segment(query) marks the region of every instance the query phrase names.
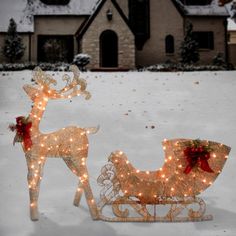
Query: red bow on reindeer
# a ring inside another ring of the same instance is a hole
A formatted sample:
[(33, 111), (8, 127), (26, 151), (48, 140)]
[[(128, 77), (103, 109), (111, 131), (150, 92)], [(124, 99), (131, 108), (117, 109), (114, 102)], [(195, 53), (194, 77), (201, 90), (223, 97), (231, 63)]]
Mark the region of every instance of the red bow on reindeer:
[(208, 163), (208, 161), (210, 157), (210, 152), (206, 150), (203, 146), (198, 146), (200, 147), (189, 147), (185, 148), (184, 153), (185, 156), (188, 164), (187, 165), (184, 171), (185, 174), (189, 174), (194, 167), (197, 166), (198, 166), (203, 170), (207, 172), (212, 173), (214, 172), (211, 168)]
[(30, 122), (27, 120), (29, 119), (22, 116), (16, 118), (16, 125), (12, 124), (13, 125), (9, 125), (10, 130), (12, 131), (16, 131), (16, 135), (13, 142), (13, 146), (16, 142), (21, 142), (23, 141), (24, 146), (27, 151), (32, 146), (32, 142), (30, 134), (30, 130), (32, 126), (32, 122)]

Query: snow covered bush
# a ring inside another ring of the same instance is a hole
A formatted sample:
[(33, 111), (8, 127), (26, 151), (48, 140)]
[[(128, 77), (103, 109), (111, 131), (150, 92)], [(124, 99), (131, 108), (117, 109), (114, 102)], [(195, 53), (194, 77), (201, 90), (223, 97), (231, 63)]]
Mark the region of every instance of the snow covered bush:
[(13, 18), (11, 18), (10, 21), (6, 38), (5, 37), (4, 45), (2, 51), (2, 52), (6, 58), (8, 58), (11, 63), (12, 63), (20, 59), (24, 54), (25, 48), (22, 41), (22, 38), (18, 35), (17, 30), (17, 25)]
[(213, 58), (212, 63), (213, 65), (226, 67), (225, 59), (223, 58), (223, 54), (221, 53), (219, 53)]
[(90, 56), (87, 54), (78, 54), (74, 56), (73, 63), (74, 64), (82, 71), (86, 70), (85, 69), (85, 66), (90, 63), (91, 56)]
[(49, 71), (69, 71), (70, 64), (61, 62), (52, 64), (53, 63), (39, 63), (27, 62), (25, 63), (8, 63), (0, 64), (0, 71), (13, 71), (28, 70), (32, 70), (37, 66), (39, 66), (42, 70)]
[(228, 65), (200, 65), (186, 64), (178, 63), (180, 64), (168, 63), (163, 63), (161, 64), (151, 65), (151, 66), (140, 68), (139, 71), (144, 71), (159, 72), (159, 71), (163, 72), (167, 72), (186, 71), (215, 71), (230, 70), (234, 70), (234, 67), (232, 66), (229, 67)]

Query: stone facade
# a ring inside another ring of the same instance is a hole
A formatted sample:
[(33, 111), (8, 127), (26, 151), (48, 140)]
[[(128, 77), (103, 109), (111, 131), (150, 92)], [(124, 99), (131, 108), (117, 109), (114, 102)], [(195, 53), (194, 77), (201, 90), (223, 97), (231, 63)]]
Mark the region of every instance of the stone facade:
[(116, 0), (118, 4), (123, 11), (126, 17), (128, 18), (129, 16), (128, 1), (129, 0), (125, 1), (127, 0)]
[[(83, 53), (88, 53), (91, 57), (91, 61), (89, 65), (89, 68), (97, 69), (100, 68), (100, 41), (99, 41), (101, 33), (106, 30), (112, 30), (117, 34), (118, 38), (118, 68), (123, 69), (130, 69), (135, 67), (135, 51), (134, 36), (128, 26), (124, 21), (117, 10), (114, 6), (110, 0), (108, 0), (104, 5), (86, 32), (83, 36), (81, 43), (81, 48)], [(106, 12), (109, 8), (113, 14), (113, 18), (110, 22), (107, 18)]]

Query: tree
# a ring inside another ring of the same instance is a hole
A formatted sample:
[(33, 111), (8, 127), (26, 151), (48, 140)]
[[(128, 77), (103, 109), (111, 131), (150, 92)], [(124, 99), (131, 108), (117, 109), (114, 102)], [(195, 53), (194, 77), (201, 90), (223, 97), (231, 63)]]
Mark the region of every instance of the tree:
[(9, 22), (9, 25), (7, 35), (4, 42), (4, 46), (2, 51), (5, 57), (8, 58), (11, 63), (15, 62), (15, 61), (20, 59), (24, 54), (25, 48), (22, 41), (22, 38), (18, 35), (17, 30), (17, 25), (13, 18), (11, 18)]
[(187, 64), (191, 64), (195, 63), (200, 60), (199, 59), (198, 44), (194, 37), (192, 30), (193, 30), (193, 25), (189, 22), (188, 21), (186, 28), (186, 33), (184, 39), (184, 40), (181, 44), (180, 50), (181, 58), (181, 63)]

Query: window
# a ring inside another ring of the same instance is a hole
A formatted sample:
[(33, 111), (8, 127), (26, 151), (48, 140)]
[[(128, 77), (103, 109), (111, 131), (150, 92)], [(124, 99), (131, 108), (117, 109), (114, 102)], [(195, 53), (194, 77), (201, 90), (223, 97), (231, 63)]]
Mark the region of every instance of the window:
[(133, 30), (135, 35), (136, 43), (137, 48), (141, 50), (144, 44), (149, 37), (150, 32), (149, 5), (149, 0), (129, 0), (129, 20), (131, 27)]
[(186, 5), (207, 5), (211, 4), (212, 0), (181, 0), (182, 3)]
[(173, 52), (174, 54), (174, 37), (171, 35), (167, 35), (165, 39), (165, 49), (166, 53), (172, 54)]
[(41, 2), (45, 3), (43, 4), (52, 5), (66, 5), (71, 1), (69, 0), (41, 0)]
[(198, 45), (199, 49), (208, 49), (213, 50), (214, 48), (214, 36), (213, 32), (199, 32), (195, 31), (194, 33), (193, 31), (193, 35), (195, 39), (198, 43)]
[(60, 36), (52, 35), (39, 35), (38, 38), (38, 61), (41, 62), (49, 62), (53, 63), (58, 62), (71, 62), (73, 59), (73, 53), (74, 49), (73, 42), (73, 36), (64, 36), (58, 35)]

